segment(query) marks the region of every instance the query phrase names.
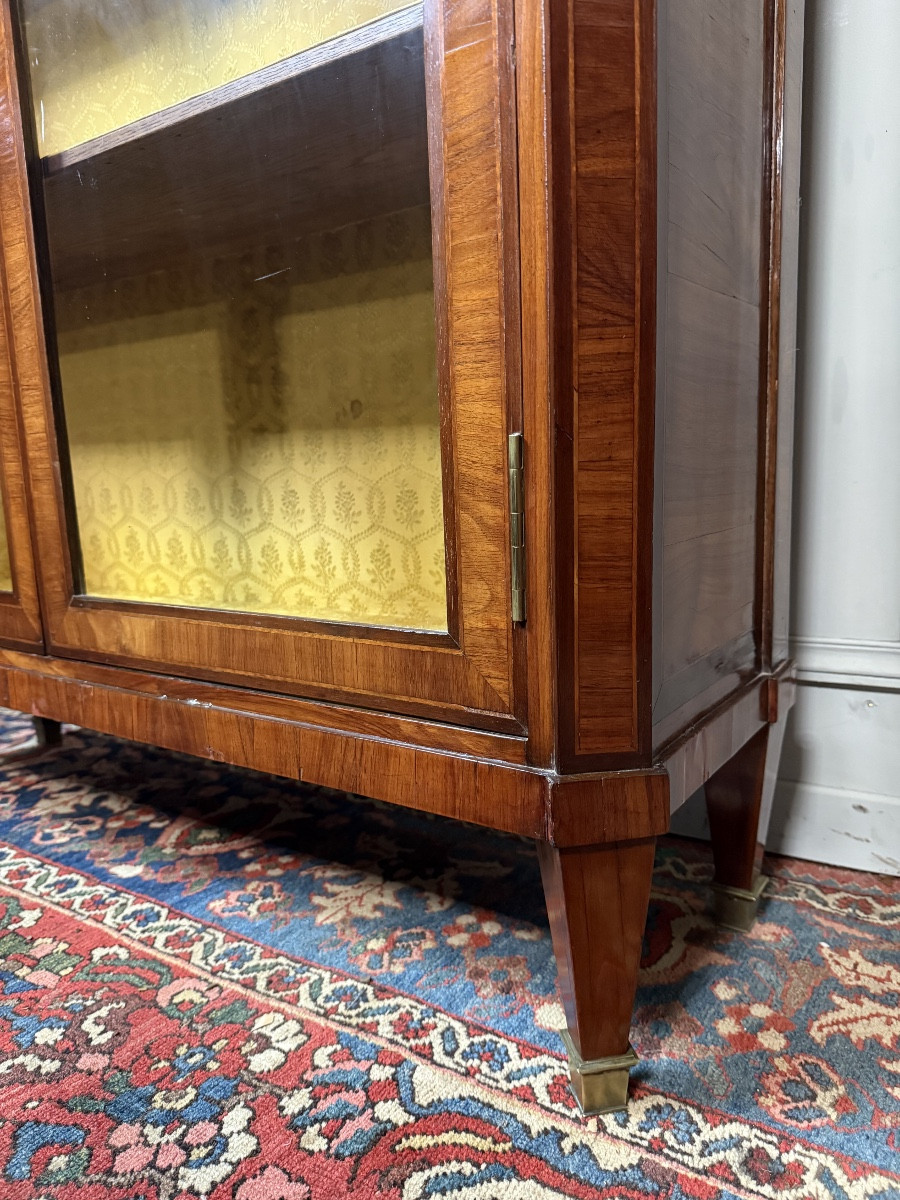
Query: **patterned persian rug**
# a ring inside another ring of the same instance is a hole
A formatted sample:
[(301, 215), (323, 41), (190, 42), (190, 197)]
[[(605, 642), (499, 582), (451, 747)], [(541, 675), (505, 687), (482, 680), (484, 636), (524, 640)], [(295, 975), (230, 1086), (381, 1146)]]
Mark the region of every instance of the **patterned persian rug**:
[[(0, 774), (0, 1196), (5, 1200), (336, 1200), (344, 1196), (398, 1200), (544, 1200), (555, 1198), (858, 1200), (900, 1198), (900, 885), (894, 880), (774, 858), (760, 921), (749, 936), (717, 931), (708, 916), (710, 864), (705, 846), (671, 839), (660, 846), (633, 1037), (641, 1062), (628, 1113), (584, 1120), (574, 1111), (558, 1029), (562, 1016), (535, 852), (527, 842), (357, 799), (75, 731), (62, 749)], [(22, 718), (0, 713), (0, 743), (10, 745), (30, 732)]]

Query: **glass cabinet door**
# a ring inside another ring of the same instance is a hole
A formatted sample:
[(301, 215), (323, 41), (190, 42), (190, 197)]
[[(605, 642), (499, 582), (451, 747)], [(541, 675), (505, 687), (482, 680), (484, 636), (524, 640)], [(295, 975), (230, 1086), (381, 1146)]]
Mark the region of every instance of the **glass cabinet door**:
[[(50, 580), (53, 646), (101, 658), (229, 679), (239, 675), (281, 690), (370, 698), (389, 685), (413, 709), (447, 699), (512, 715), (504, 445), (514, 409), (506, 295), (514, 263), (502, 227), (510, 65), (491, 0), (409, 6), (395, 0), (18, 0), (17, 27), (22, 138), (28, 162), (49, 385), (47, 439), (61, 463), (46, 555), (67, 565)], [(32, 469), (40, 475), (39, 433), (33, 433)]]
[(93, 0), (22, 0), (37, 145), (43, 164), (43, 194), (61, 400), (67, 438), (82, 591), (94, 597), (436, 630), (448, 628), (422, 14), (390, 0), (356, 0), (351, 4), (148, 0), (98, 4)]

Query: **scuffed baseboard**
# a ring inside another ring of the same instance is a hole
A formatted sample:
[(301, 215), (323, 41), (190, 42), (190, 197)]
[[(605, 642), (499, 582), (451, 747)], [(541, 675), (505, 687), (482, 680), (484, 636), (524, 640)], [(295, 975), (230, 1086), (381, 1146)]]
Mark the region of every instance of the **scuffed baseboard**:
[[(900, 876), (900, 680), (882, 679), (878, 688), (844, 684), (838, 686), (800, 681), (796, 704), (789, 717), (767, 844), (772, 852), (833, 865)], [(690, 799), (673, 817), (673, 831), (695, 837), (709, 837), (702, 791)], [(831, 664), (847, 668), (847, 662)]]
[(773, 852), (867, 871), (900, 876), (900, 801), (895, 797), (783, 780), (777, 784), (767, 848)]
[[(771, 852), (828, 864), (900, 877), (900, 801), (895, 797), (789, 781), (778, 781), (767, 845)], [(672, 833), (708, 840), (709, 831), (702, 791), (693, 796), (673, 817)]]

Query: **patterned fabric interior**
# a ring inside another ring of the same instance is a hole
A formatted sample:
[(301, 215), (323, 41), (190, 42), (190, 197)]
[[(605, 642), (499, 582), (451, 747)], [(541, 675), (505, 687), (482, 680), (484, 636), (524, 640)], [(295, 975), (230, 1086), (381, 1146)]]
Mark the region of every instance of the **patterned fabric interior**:
[(58, 300), (60, 366), (87, 594), (98, 596), (445, 630), (446, 590), (429, 212), (420, 208), (311, 238), (277, 254), (293, 267), (260, 282), (270, 264), (266, 253), (210, 262), (207, 274), (173, 270), (61, 294)]
[[(252, 229), (243, 243), (185, 263), (167, 260), (128, 278), (104, 279), (56, 293), (58, 349), (85, 592), (94, 596), (443, 631), (448, 625), (429, 208), (419, 206), (274, 246), (255, 243)], [(58, 152), (403, 7), (392, 0), (293, 5), (289, 0), (146, 0), (127, 6), (81, 0), (24, 4), (41, 153)]]
[(13, 586), (5, 514), (5, 509), (3, 504), (2, 495), (0, 495), (0, 591), (13, 591)]

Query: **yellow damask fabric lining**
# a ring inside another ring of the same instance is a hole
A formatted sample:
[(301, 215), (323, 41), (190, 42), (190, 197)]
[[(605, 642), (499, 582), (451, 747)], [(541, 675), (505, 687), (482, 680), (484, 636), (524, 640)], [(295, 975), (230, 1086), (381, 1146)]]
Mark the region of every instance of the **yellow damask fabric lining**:
[(198, 95), (410, 5), (407, 0), (93, 0), (22, 0), (40, 154), (54, 154), (189, 98)]
[(13, 591), (13, 585), (4, 506), (0, 496), (0, 591), (9, 592)]
[(57, 297), (58, 347), (86, 593), (98, 596), (440, 630), (447, 628), (445, 559), (429, 210), (424, 207), (242, 255), (71, 291)]
[[(429, 211), (418, 208), (290, 243), (171, 265), (139, 277), (111, 280), (55, 295), (58, 347), (85, 591), (95, 596), (441, 630), (446, 629), (446, 584)], [(54, 0), (22, 0), (40, 152), (54, 154), (408, 6), (403, 0)]]

